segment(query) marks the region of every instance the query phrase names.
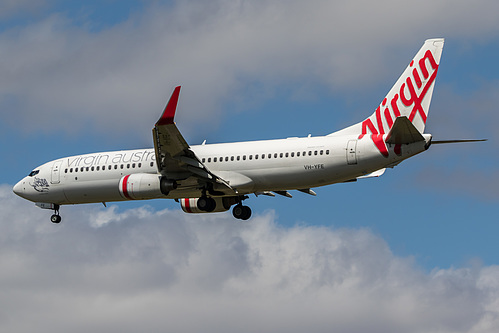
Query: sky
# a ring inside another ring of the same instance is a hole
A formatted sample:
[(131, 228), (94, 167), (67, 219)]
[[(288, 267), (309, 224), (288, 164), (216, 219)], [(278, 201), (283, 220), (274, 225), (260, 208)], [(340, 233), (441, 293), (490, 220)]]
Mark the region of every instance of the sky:
[[(497, 332), (499, 328), (499, 219), (499, 137), (495, 123), (499, 121), (499, 22), (499, 2), (483, 0), (361, 1), (314, 0), (262, 1), (186, 0), (182, 1), (114, 0), (75, 2), (51, 0), (7, 0), (0, 3), (0, 153), (3, 161), (0, 176), (0, 331), (107, 332), (165, 331), (186, 332), (304, 332)], [(446, 37), (426, 129), (436, 139), (488, 138), (486, 143), (437, 146), (388, 170), (380, 178), (316, 188), (317, 198), (293, 191), (293, 198), (252, 197), (246, 201), (254, 215), (247, 223), (233, 219), (230, 213), (194, 215), (184, 214), (174, 201), (160, 200), (63, 207), (61, 225), (50, 224), (50, 213), (12, 194), (12, 186), (35, 167), (56, 158), (100, 151), (152, 147), (151, 130), (175, 86), (182, 85), (176, 123), (189, 144), (325, 135), (362, 120), (374, 111), (426, 38)]]

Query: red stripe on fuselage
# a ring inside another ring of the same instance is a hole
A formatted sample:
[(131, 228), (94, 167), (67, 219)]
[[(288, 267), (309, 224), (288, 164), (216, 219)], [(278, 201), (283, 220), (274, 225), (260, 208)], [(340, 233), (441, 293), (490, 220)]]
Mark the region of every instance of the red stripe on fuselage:
[(384, 157), (388, 157), (389, 155), (386, 145), (383, 139), (383, 135), (381, 134), (373, 134), (372, 133), (371, 138), (377, 148)]

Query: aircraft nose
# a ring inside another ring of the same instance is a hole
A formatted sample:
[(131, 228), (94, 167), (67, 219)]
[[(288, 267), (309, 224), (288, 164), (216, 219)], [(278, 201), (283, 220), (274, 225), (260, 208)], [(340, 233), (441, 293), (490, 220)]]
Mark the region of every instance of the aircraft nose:
[(23, 195), (25, 191), (25, 183), (24, 179), (20, 181), (13, 187), (13, 192), (17, 195), (23, 197)]

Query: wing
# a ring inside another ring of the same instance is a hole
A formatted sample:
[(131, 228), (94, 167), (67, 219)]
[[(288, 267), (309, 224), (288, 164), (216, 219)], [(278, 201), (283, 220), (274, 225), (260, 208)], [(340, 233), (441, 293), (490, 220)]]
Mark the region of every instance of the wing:
[(201, 190), (207, 190), (213, 195), (236, 194), (236, 191), (225, 181), (208, 170), (191, 149), (174, 122), (174, 118), (179, 97), (180, 90), (180, 86), (176, 87), (161, 116), (153, 129), (153, 137), (158, 171), (169, 180), (174, 180), (179, 184), (179, 188), (191, 188), (195, 187)]

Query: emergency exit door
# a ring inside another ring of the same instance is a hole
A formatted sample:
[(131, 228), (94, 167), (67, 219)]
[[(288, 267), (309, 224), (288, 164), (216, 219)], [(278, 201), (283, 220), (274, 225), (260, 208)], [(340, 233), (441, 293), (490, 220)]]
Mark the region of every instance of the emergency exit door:
[(357, 164), (357, 154), (356, 150), (357, 146), (357, 140), (349, 140), (347, 144), (346, 156), (347, 162), (348, 165), (352, 165)]
[(61, 166), (63, 161), (61, 160), (57, 161), (55, 161), (52, 167), (51, 179), (51, 183), (53, 184), (57, 184), (60, 183), (60, 172)]

